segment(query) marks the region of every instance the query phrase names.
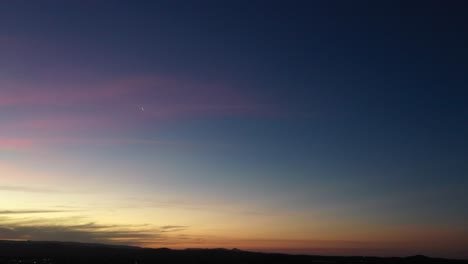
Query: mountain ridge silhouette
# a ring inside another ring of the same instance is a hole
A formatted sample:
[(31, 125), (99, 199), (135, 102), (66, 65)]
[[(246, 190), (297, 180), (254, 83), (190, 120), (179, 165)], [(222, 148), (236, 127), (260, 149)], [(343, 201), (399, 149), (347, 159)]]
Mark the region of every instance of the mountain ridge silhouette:
[(235, 264), (240, 263), (317, 263), (341, 264), (350, 263), (388, 264), (392, 263), (403, 264), (449, 263), (456, 264), (468, 264), (468, 260), (433, 258), (421, 255), (402, 257), (327, 256), (315, 255), (294, 255), (279, 253), (263, 253), (246, 251), (235, 248), (231, 249), (219, 248), (194, 248), (182, 249), (158, 248), (146, 248), (135, 246), (59, 241), (22, 241), (0, 240), (0, 264), (7, 263), (34, 263), (38, 264), (65, 263), (112, 263), (116, 264), (123, 263), (139, 264), (148, 263), (229, 263)]

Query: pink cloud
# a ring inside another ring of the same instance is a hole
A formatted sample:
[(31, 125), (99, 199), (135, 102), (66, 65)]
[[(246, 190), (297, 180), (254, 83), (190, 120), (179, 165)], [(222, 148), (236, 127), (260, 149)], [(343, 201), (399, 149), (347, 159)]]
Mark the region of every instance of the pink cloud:
[(48, 137), (44, 136), (45, 137), (27, 138), (0, 138), (0, 151), (21, 151), (25, 153), (40, 153), (45, 155), (48, 153), (47, 149), (51, 147), (70, 146), (97, 145), (101, 146), (120, 145), (130, 145), (163, 146), (186, 147), (190, 147), (194, 145), (190, 143), (182, 141), (154, 140), (130, 138), (118, 137), (81, 137), (59, 136)]
[[(145, 106), (147, 118), (160, 119), (167, 119), (205, 115), (248, 114), (268, 114), (264, 102), (260, 102), (249, 95), (249, 89), (238, 84), (215, 81), (200, 81), (178, 76), (164, 76), (157, 74), (152, 74), (125, 76), (99, 76), (81, 69), (53, 67), (49, 65), (39, 68), (37, 75), (19, 79), (0, 79), (0, 108), (18, 108), (31, 109), (35, 107), (59, 107), (68, 108), (74, 106), (90, 107), (116, 105)], [(29, 67), (32, 59), (42, 54), (56, 54), (61, 58), (67, 55), (53, 49), (50, 43), (45, 43), (39, 39), (29, 39), (22, 36), (0, 36), (0, 54), (7, 58), (2, 62), (24, 64)], [(43, 59), (36, 59), (43, 64)]]
[(187, 142), (179, 141), (153, 140), (138, 139), (128, 138), (106, 138), (102, 137), (98, 138), (70, 137), (56, 137), (54, 138), (44, 138), (38, 141), (38, 144), (47, 145), (148, 145), (154, 145), (177, 146), (190, 146), (191, 144)]
[[(123, 78), (103, 80), (96, 80), (96, 78), (84, 78), (81, 76), (69, 76), (65, 78), (53, 75), (39, 80), (32, 81), (16, 80), (0, 80), (0, 84), (1, 89), (8, 92), (11, 98), (15, 97), (19, 103), (21, 100), (20, 96), (24, 98), (29, 102), (30, 98), (37, 98), (46, 100), (40, 100), (36, 103), (50, 103), (56, 99), (60, 99), (80, 101), (93, 101), (105, 98), (113, 98), (127, 96), (155, 95), (151, 100), (166, 99), (170, 99), (182, 102), (229, 100), (233, 101), (246, 100), (247, 96), (238, 89), (222, 83), (208, 82), (204, 83), (191, 81), (186, 79), (166, 77), (157, 75), (136, 76), (128, 78)], [(22, 96), (30, 94), (30, 96), (24, 97)]]
[(0, 128), (5, 135), (19, 134), (23, 136), (38, 139), (72, 137), (93, 137), (98, 134), (105, 134), (110, 137), (118, 135), (122, 132), (133, 128), (138, 125), (138, 120), (132, 120), (129, 118), (120, 118), (106, 114), (89, 114), (85, 115), (75, 114), (57, 114), (43, 117), (29, 118), (25, 118), (21, 120), (15, 120), (1, 124)]
[(33, 147), (34, 145), (34, 141), (30, 139), (20, 138), (0, 138), (0, 150), (20, 150), (29, 149)]
[(49, 106), (94, 105), (110, 105), (114, 104), (127, 105), (145, 105), (155, 110), (153, 116), (160, 116), (165, 115), (174, 116), (178, 115), (212, 113), (247, 113), (259, 110), (260, 105), (242, 91), (221, 83), (198, 83), (186, 80), (166, 78), (155, 76), (144, 76), (133, 78), (101, 81), (59, 80), (55, 78), (36, 82), (0, 80), (0, 107), (17, 106), (23, 106), (27, 107), (44, 105)]
[(11, 112), (10, 119), (2, 122), (0, 128), (4, 135), (18, 135), (18, 132), (27, 137), (87, 137), (98, 134), (104, 134), (110, 137), (118, 137), (126, 132), (151, 125), (153, 127), (159, 122), (188, 118), (203, 117), (214, 117), (234, 115), (253, 115), (265, 113), (265, 108), (254, 100), (243, 91), (221, 83), (200, 83), (187, 80), (154, 76), (139, 76), (141, 77), (111, 80), (90, 81), (90, 78), (64, 80), (50, 77), (38, 82), (5, 80), (0, 80), (0, 109), (6, 109)]
[(102, 118), (90, 116), (75, 116), (71, 115), (68, 117), (57, 115), (59, 116), (54, 116), (43, 118), (25, 120), (17, 122), (15, 122), (9, 125), (16, 130), (26, 130), (34, 132), (47, 131), (59, 131), (59, 132), (75, 130), (91, 130), (105, 126), (109, 127), (111, 122), (106, 122), (106, 120)]
[(122, 86), (119, 82), (113, 83), (110, 82), (98, 84), (83, 83), (79, 85), (75, 84), (69, 84), (65, 82), (55, 82), (47, 81), (34, 83), (21, 81), (10, 81), (0, 80), (0, 106), (23, 106), (52, 105), (59, 106), (86, 103), (95, 103), (112, 99), (122, 98), (129, 95), (129, 93), (140, 87), (131, 88), (130, 86)]

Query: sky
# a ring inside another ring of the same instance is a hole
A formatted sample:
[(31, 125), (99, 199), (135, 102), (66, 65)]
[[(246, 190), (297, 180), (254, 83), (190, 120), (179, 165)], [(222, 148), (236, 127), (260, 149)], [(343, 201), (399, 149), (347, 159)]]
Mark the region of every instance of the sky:
[(468, 195), (468, 103), (468, 52), (467, 3), (462, 1), (172, 1), (12, 0), (0, 2), (0, 239), (25, 240), (50, 240), (126, 244), (146, 247), (201, 248), (219, 247), (272, 252), (341, 255), (403, 256), (419, 254), (468, 259)]

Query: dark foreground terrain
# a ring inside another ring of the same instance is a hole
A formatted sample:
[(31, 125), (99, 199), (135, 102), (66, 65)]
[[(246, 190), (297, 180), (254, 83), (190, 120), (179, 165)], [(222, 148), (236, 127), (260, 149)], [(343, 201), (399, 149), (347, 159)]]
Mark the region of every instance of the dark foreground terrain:
[(135, 247), (63, 242), (34, 242), (0, 241), (0, 264), (7, 263), (30, 264), (75, 263), (110, 263), (114, 264), (125, 263), (133, 264), (156, 263), (234, 263), (318, 263), (326, 264), (341, 263), (373, 263), (377, 264), (396, 263), (406, 264), (415, 263), (441, 263), (468, 264), (468, 260), (459, 260), (439, 259), (420, 256), (401, 258), (355, 257), (335, 257), (277, 254), (257, 253), (237, 250), (215, 249), (200, 249), (172, 250), (163, 248), (159, 249), (150, 249)]

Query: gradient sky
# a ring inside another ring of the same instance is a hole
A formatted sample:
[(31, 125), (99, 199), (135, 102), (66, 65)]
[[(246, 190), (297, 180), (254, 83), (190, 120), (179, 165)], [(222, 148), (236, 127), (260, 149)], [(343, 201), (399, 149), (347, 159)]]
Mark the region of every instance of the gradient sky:
[(468, 102), (468, 22), (467, 1), (58, 1), (13, 0), (0, 2), (0, 239), (62, 240), (88, 242), (120, 243), (150, 247), (220, 247), (291, 253), (400, 256), (416, 254), (468, 258)]

